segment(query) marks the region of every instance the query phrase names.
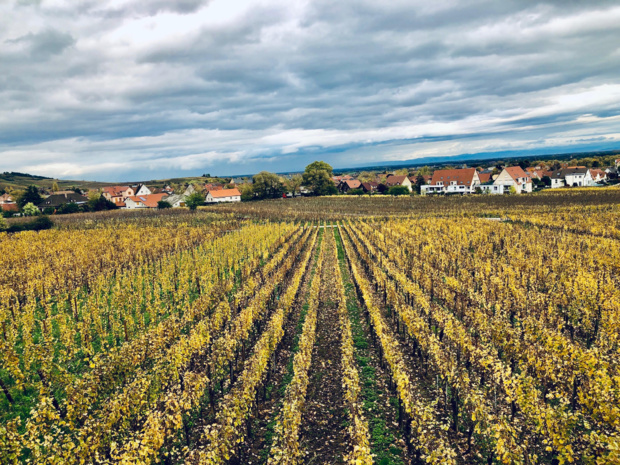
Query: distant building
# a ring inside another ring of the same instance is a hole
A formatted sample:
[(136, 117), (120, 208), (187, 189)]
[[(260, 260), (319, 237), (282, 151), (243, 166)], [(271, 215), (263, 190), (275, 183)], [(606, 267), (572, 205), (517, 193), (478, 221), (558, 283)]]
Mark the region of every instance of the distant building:
[(102, 195), (108, 200), (114, 203), (118, 207), (125, 207), (125, 198), (135, 195), (135, 192), (133, 188), (129, 186), (110, 186), (102, 188)]
[(370, 182), (365, 182), (361, 183), (361, 187), (364, 192), (369, 193), (373, 193), (378, 191), (378, 189), (379, 183), (374, 181), (368, 181)]
[(391, 175), (387, 177), (385, 184), (389, 187), (398, 186), (402, 186), (407, 187), (410, 192), (412, 191), (412, 184), (407, 175)]
[(552, 172), (550, 177), (551, 181), (551, 188), (570, 187), (583, 187), (592, 186), (594, 182), (589, 169), (584, 166), (576, 166), (572, 167), (567, 167)]
[(477, 186), (480, 185), (480, 180), (477, 172), (475, 168), (465, 168), (463, 169), (454, 169), (436, 170), (433, 174), (430, 184), (424, 185), (420, 188), (423, 194), (442, 193), (456, 193), (467, 194), (474, 193)]
[(39, 202), (38, 208), (42, 211), (46, 208), (53, 208), (55, 209), (65, 204), (72, 204), (81, 205), (85, 204), (89, 201), (85, 196), (73, 192), (66, 194), (53, 194), (46, 198), (40, 203)]
[(532, 180), (524, 171), (520, 166), (505, 167), (494, 181), (493, 184), (497, 186), (501, 185), (508, 189), (513, 186), (517, 194), (526, 193), (532, 193)]
[(158, 194), (152, 194), (136, 196), (130, 196), (125, 199), (125, 209), (158, 208), (158, 202), (165, 199), (168, 195), (164, 193), (160, 193)]
[(352, 189), (357, 189), (361, 188), (361, 182), (358, 180), (353, 179), (351, 180), (342, 180), (338, 187), (340, 191), (345, 193)]
[(208, 191), (206, 197), (206, 202), (209, 203), (234, 202), (241, 202), (241, 194), (239, 190), (235, 188), (231, 189), (223, 189)]
[(134, 186), (131, 187), (134, 191), (134, 196), (141, 196), (148, 195), (152, 194), (152, 191), (144, 184), (138, 184)]

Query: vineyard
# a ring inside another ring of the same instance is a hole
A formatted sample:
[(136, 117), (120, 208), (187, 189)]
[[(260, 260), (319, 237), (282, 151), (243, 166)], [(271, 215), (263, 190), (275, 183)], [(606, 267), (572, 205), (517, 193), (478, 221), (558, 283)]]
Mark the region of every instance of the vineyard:
[(494, 199), (326, 198), (263, 202), (207, 208), (193, 214), (90, 216), (43, 231), (0, 236), (0, 464), (384, 464), (620, 464), (620, 196), (615, 189), (594, 194), (576, 189), (558, 194)]

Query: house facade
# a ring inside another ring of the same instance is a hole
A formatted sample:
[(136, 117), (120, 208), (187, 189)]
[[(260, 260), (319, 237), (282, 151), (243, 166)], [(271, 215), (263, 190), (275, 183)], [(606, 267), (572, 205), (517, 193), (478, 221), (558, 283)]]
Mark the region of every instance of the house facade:
[(231, 189), (222, 189), (218, 190), (208, 191), (206, 197), (206, 202), (209, 203), (234, 202), (241, 202), (241, 192), (236, 188)]
[(430, 184), (425, 185), (421, 187), (422, 194), (442, 194), (453, 193), (470, 194), (475, 192), (475, 188), (480, 185), (480, 180), (477, 172), (475, 168), (464, 168), (462, 169), (454, 169), (436, 170), (433, 174)]
[(139, 184), (135, 186), (131, 186), (134, 191), (134, 196), (142, 196), (149, 195), (153, 193), (145, 184)]
[(493, 184), (498, 186), (503, 185), (507, 193), (511, 186), (514, 188), (517, 194), (526, 193), (532, 193), (532, 180), (523, 170), (520, 166), (505, 167), (494, 181)]
[(590, 171), (587, 167), (583, 166), (579, 166), (577, 167), (568, 167), (562, 170), (565, 180), (566, 186), (573, 187), (582, 187), (591, 186), (593, 183), (592, 177)]

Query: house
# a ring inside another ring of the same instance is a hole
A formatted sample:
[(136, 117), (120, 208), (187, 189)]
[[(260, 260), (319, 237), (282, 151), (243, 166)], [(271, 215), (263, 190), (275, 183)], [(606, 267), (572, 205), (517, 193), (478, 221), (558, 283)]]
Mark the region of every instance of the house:
[(46, 208), (53, 208), (55, 209), (65, 204), (72, 204), (81, 205), (85, 204), (89, 201), (85, 196), (72, 192), (68, 194), (53, 194), (43, 200), (37, 207), (42, 211)]
[(129, 186), (110, 186), (102, 188), (102, 195), (109, 201), (113, 202), (118, 207), (125, 207), (125, 198), (136, 195), (133, 188)]
[(134, 186), (132, 186), (132, 188), (134, 192), (134, 196), (142, 196), (149, 195), (153, 193), (145, 184), (138, 184)]
[(236, 188), (232, 189), (223, 189), (208, 191), (206, 197), (206, 202), (209, 203), (234, 202), (241, 202), (241, 192)]
[(189, 196), (192, 194), (201, 192), (194, 186), (196, 185), (193, 184), (189, 184), (188, 186), (183, 193), (184, 196)]
[(361, 188), (361, 182), (358, 180), (353, 180), (344, 180), (340, 183), (338, 187), (341, 192), (347, 192), (352, 189), (357, 189)]
[(598, 183), (605, 182), (607, 179), (607, 172), (601, 169), (590, 169), (590, 172), (593, 182)]
[(433, 174), (430, 184), (422, 186), (421, 190), (423, 194), (440, 193), (459, 193), (463, 194), (474, 193), (476, 187), (480, 185), (480, 180), (477, 172), (475, 168), (463, 168), (461, 169), (452, 169), (436, 170)]
[(361, 183), (361, 187), (364, 192), (368, 193), (372, 193), (377, 192), (379, 184), (378, 182), (372, 181), (368, 181), (370, 182), (365, 182)]
[(591, 186), (594, 182), (589, 169), (584, 166), (574, 166), (560, 169), (553, 172), (550, 177), (551, 179), (551, 188), (557, 188), (566, 186), (569, 187), (580, 187)]
[(573, 167), (568, 167), (562, 170), (565, 177), (565, 181), (567, 186), (579, 187), (586, 186), (592, 186), (593, 182), (592, 177), (590, 171), (587, 167), (583, 166), (577, 166)]
[(164, 200), (170, 204), (173, 208), (185, 207), (186, 206), (185, 202), (186, 198), (187, 197), (182, 194), (172, 194), (174, 195), (169, 195), (165, 198), (162, 200)]
[(125, 199), (125, 209), (155, 208), (159, 207), (158, 206), (158, 202), (165, 199), (168, 195), (164, 193), (160, 193), (158, 194), (150, 194), (138, 196), (130, 196)]
[(390, 187), (397, 186), (406, 186), (411, 193), (412, 189), (412, 184), (407, 175), (389, 175), (386, 180), (386, 186)]
[(505, 186), (505, 189), (514, 188), (517, 194), (526, 193), (532, 193), (532, 180), (524, 171), (520, 166), (505, 167), (494, 181), (493, 184), (498, 186), (501, 185)]

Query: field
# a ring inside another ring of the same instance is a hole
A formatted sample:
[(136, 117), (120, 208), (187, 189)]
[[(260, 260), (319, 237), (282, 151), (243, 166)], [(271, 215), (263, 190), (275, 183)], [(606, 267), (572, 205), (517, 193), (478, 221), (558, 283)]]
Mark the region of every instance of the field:
[(538, 195), (431, 199), (344, 197), (255, 202), (162, 213), (112, 212), (66, 216), (51, 230), (0, 236), (0, 463), (75, 464), (423, 464), (620, 464), (620, 189), (571, 189)]

